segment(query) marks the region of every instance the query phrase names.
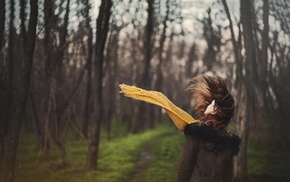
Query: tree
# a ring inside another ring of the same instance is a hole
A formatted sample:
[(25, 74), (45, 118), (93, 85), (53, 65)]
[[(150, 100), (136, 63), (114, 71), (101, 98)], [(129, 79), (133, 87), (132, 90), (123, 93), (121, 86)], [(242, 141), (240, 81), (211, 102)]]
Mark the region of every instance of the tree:
[[(162, 67), (164, 60), (163, 56), (164, 52), (164, 47), (166, 40), (167, 37), (166, 34), (168, 26), (167, 24), (169, 20), (170, 10), (170, 0), (166, 0), (166, 13), (163, 21), (162, 24), (163, 25), (161, 37), (159, 41), (159, 48), (158, 57), (159, 61), (158, 63), (156, 73), (157, 71), (157, 80), (155, 86), (155, 90), (160, 91), (162, 91), (163, 81), (164, 77), (163, 79)], [(158, 110), (158, 121), (161, 121), (162, 119), (162, 110), (161, 108), (157, 108)]]
[(22, 84), (20, 88), (18, 101), (15, 114), (11, 121), (8, 144), (7, 158), (5, 172), (5, 177), (4, 181), (9, 182), (13, 182), (14, 173), (18, 144), (19, 136), (21, 128), (22, 121), (24, 117), (26, 106), (30, 82), (31, 70), (32, 68), (34, 51), (36, 35), (36, 31), (38, 12), (38, 0), (30, 0), (30, 15), (27, 36), (27, 47), (23, 49), (25, 49), (25, 53), (24, 64), (22, 70)]
[[(289, 43), (279, 41), (280, 38), (288, 40), (286, 39), (290, 37), (290, 22), (288, 17), (290, 13), (289, 6), (287, 1), (278, 0), (276, 1), (269, 1), (270, 9), (270, 14), (274, 17), (275, 21), (280, 24), (280, 29), (271, 31), (272, 37), (269, 41), (269, 49), (271, 53), (269, 64), (268, 79), (270, 87), (274, 94), (273, 102), (276, 103), (276, 108), (273, 108), (278, 111), (276, 112), (275, 119), (279, 117), (281, 121), (285, 121), (289, 120), (290, 116), (288, 111), (290, 107), (288, 100), (289, 100), (290, 87), (287, 81), (289, 77), (290, 64), (289, 63)], [(272, 105), (269, 103), (270, 107)]]
[[(4, 36), (5, 24), (5, 12), (6, 14), (5, 2), (7, 1), (3, 0), (1, 1), (0, 2), (0, 62), (3, 62), (1, 58), (1, 53), (3, 41)], [(6, 118), (4, 117), (1, 119), (0, 120), (0, 151), (1, 149), (0, 158), (0, 164), (2, 160), (2, 158), (4, 154), (3, 149), (4, 151), (4, 129), (6, 121), (3, 118)]]
[(237, 129), (241, 139), (240, 151), (236, 159), (235, 168), (235, 176), (245, 176), (247, 172), (247, 147), (249, 131), (249, 124), (253, 117), (254, 107), (255, 93), (255, 89), (257, 84), (256, 69), (257, 71), (256, 60), (255, 45), (252, 24), (252, 5), (251, 0), (241, 0), (241, 20), (243, 29), (244, 45), (246, 52), (246, 72), (244, 85), (245, 91), (245, 95), (246, 105), (241, 107), (245, 107), (245, 112), (241, 115), (246, 117), (243, 119), (237, 120), (238, 124), (237, 125)]
[(50, 150), (49, 129), (49, 115), (51, 110), (50, 101), (51, 103), (52, 87), (51, 89), (52, 81), (51, 77), (53, 69), (53, 65), (54, 63), (52, 58), (53, 54), (53, 49), (52, 34), (51, 34), (53, 23), (53, 9), (54, 3), (48, 0), (44, 0), (44, 20), (45, 24), (44, 33), (44, 38), (43, 42), (44, 52), (45, 75), (46, 79), (45, 81), (47, 85), (47, 90), (45, 99), (45, 103), (47, 106), (47, 111), (44, 118), (42, 130), (41, 149), (42, 150), (46, 153)]
[(218, 28), (220, 29), (216, 30), (214, 29), (213, 25), (213, 21), (211, 17), (212, 12), (211, 8), (208, 8), (207, 11), (207, 16), (209, 17), (204, 17), (204, 19), (199, 21), (203, 24), (203, 36), (205, 39), (207, 43), (207, 47), (206, 52), (204, 56), (203, 61), (208, 70), (211, 71), (213, 70), (213, 65), (216, 61), (216, 56), (219, 51), (220, 51), (221, 43), (221, 31), (219, 26)]
[[(236, 105), (235, 112), (234, 121), (236, 124), (236, 128), (239, 134), (244, 138), (242, 138), (244, 141), (248, 134), (248, 125), (244, 125), (248, 122), (246, 119), (246, 114), (247, 116), (246, 109), (245, 87), (244, 77), (242, 71), (243, 73), (243, 60), (241, 54), (241, 49), (239, 45), (241, 45), (240, 40), (236, 41), (233, 25), (231, 17), (228, 6), (226, 0), (222, 1), (225, 12), (229, 21), (229, 27), (231, 34), (231, 40), (233, 48), (235, 61), (236, 65), (236, 79), (235, 83), (237, 92), (236, 99)], [(245, 172), (246, 162), (242, 160), (246, 160), (246, 155), (245, 153), (247, 149), (243, 147), (247, 146), (247, 142), (242, 144), (241, 149), (243, 155), (239, 156), (238, 160), (235, 160), (234, 165), (234, 172), (235, 176), (240, 176), (245, 174)]]
[(5, 16), (6, 10), (5, 6), (6, 8), (5, 3), (7, 1), (3, 0), (1, 1), (0, 2), (0, 53), (2, 49), (2, 47), (4, 34), (5, 26)]
[(85, 138), (88, 138), (88, 125), (90, 120), (91, 108), (92, 104), (91, 100), (92, 90), (92, 58), (93, 46), (92, 39), (93, 41), (92, 29), (90, 25), (91, 20), (89, 16), (90, 10), (91, 6), (90, 8), (89, 0), (86, 0), (85, 5), (85, 12), (84, 17), (86, 18), (86, 22), (85, 22), (88, 35), (87, 44), (88, 49), (87, 56), (87, 80), (87, 86), (85, 102), (84, 115), (84, 120), (82, 124), (82, 133)]
[(97, 116), (93, 128), (93, 132), (90, 139), (88, 152), (87, 159), (87, 168), (92, 170), (97, 168), (97, 163), (99, 150), (101, 123), (103, 119), (103, 104), (102, 100), (103, 96), (103, 87), (102, 89), (103, 81), (103, 72), (104, 52), (108, 31), (111, 12), (110, 12), (112, 4), (112, 0), (102, 0), (100, 7), (99, 14), (97, 21), (96, 41), (95, 48), (95, 57), (96, 79), (96, 88), (97, 92), (96, 101), (96, 110)]
[[(140, 87), (144, 88), (145, 89), (151, 89), (151, 81), (152, 77), (150, 75), (151, 66), (152, 48), (154, 21), (154, 0), (147, 0), (148, 7), (147, 10), (147, 23), (145, 28), (144, 45), (144, 51), (145, 49), (144, 56), (144, 65), (140, 81)], [(138, 109), (137, 123), (134, 130), (136, 132), (140, 131), (140, 130), (144, 124), (150, 124), (151, 128), (153, 125), (153, 109), (151, 105), (148, 106), (145, 102), (141, 102)]]
[(7, 102), (8, 112), (7, 121), (11, 120), (11, 115), (14, 114), (10, 112), (13, 111), (12, 106), (13, 89), (14, 73), (14, 56), (13, 52), (14, 48), (14, 36), (15, 32), (14, 25), (14, 20), (15, 16), (14, 13), (15, 4), (14, 0), (11, 0), (10, 3), (10, 14), (9, 31), (8, 50), (8, 67), (7, 92), (8, 104)]
[(120, 32), (122, 28), (123, 27), (118, 27), (115, 23), (117, 22), (113, 22), (111, 27), (110, 36), (108, 42), (108, 47), (106, 55), (107, 69), (106, 68), (107, 76), (108, 77), (106, 82), (110, 84), (107, 84), (107, 89), (106, 93), (110, 94), (110, 98), (107, 98), (106, 109), (106, 114), (105, 119), (108, 139), (110, 140), (111, 138), (111, 127), (113, 119), (115, 119), (116, 115), (117, 103), (116, 105), (117, 99), (117, 91), (118, 83), (119, 83), (117, 75), (119, 74), (118, 65), (119, 37)]

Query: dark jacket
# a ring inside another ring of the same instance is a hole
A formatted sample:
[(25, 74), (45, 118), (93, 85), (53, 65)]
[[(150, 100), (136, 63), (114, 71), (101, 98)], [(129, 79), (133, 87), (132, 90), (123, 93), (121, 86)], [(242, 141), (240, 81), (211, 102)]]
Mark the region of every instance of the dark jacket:
[(219, 131), (206, 124), (197, 123), (193, 123), (186, 126), (184, 133), (186, 137), (186, 141), (180, 161), (178, 169), (177, 182), (225, 182), (232, 181), (233, 173), (233, 155), (237, 154), (239, 150), (240, 138), (224, 130), (223, 131)]

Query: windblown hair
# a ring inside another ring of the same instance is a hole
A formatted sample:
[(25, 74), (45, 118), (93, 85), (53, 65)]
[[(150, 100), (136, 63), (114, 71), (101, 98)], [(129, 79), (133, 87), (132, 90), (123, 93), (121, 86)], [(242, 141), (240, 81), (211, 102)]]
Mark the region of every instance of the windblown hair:
[[(215, 128), (220, 129), (224, 129), (229, 123), (233, 116), (234, 112), (234, 106), (235, 104), (234, 99), (229, 92), (223, 79), (219, 77), (215, 76), (200, 75), (193, 78), (190, 86), (186, 90), (191, 96), (191, 102), (193, 106), (193, 110), (197, 116), (200, 121), (210, 124)], [(204, 113), (207, 107), (215, 99), (216, 113), (212, 114), (205, 115)]]

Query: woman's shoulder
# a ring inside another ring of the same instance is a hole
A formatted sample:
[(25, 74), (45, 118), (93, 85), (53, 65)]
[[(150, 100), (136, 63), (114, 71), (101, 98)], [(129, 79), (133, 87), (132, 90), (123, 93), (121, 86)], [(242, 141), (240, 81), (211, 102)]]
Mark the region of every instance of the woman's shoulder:
[(218, 130), (212, 127), (211, 125), (203, 123), (197, 122), (199, 123), (192, 123), (187, 125), (184, 130), (185, 135), (193, 137), (197, 139), (202, 140), (206, 142), (209, 142), (215, 145), (219, 145), (221, 146), (228, 145), (231, 147), (234, 154), (237, 154), (239, 150), (240, 140), (240, 138), (236, 135), (228, 131), (224, 130)]

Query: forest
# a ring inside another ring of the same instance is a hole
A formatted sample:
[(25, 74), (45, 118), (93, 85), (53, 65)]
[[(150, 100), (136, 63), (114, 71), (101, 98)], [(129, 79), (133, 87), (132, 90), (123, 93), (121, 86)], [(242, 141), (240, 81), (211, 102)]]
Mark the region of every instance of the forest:
[(241, 137), (240, 152), (234, 159), (234, 181), (290, 181), (290, 83), (290, 4), (285, 0), (111, 0), (0, 0), (0, 181), (6, 182), (61, 181), (139, 182), (175, 181), (177, 165), (184, 140), (183, 134), (176, 129), (164, 110), (152, 105), (127, 98), (120, 94), (119, 84), (125, 83), (149, 90), (160, 91), (179, 107), (191, 113), (189, 99), (185, 91), (192, 77), (201, 74), (217, 75), (224, 78), (236, 102), (234, 118), (227, 129)]

